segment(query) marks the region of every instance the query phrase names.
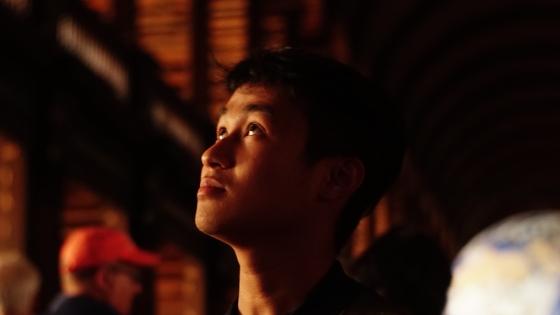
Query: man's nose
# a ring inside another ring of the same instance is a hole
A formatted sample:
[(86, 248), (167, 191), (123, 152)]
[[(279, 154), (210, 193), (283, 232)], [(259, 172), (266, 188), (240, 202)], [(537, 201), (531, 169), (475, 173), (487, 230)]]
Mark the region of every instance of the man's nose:
[(214, 168), (221, 168), (223, 169), (231, 167), (233, 164), (233, 145), (234, 139), (230, 138), (232, 136), (228, 136), (220, 140), (215, 143), (203, 152), (201, 159), (203, 166)]

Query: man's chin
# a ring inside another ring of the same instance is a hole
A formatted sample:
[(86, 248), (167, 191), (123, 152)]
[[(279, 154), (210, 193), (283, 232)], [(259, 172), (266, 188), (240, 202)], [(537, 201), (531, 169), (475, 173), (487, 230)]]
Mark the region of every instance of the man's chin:
[(237, 243), (239, 238), (243, 236), (244, 232), (241, 232), (247, 229), (241, 229), (240, 223), (233, 220), (228, 220), (228, 218), (224, 216), (209, 216), (208, 213), (197, 211), (195, 218), (195, 225), (198, 230), (203, 233), (223, 243), (230, 245)]
[(219, 219), (220, 216), (216, 213), (219, 211), (212, 211), (213, 209), (207, 209), (199, 205), (196, 210), (195, 221), (195, 225), (198, 230), (208, 235), (212, 236), (220, 231), (222, 228), (223, 223)]

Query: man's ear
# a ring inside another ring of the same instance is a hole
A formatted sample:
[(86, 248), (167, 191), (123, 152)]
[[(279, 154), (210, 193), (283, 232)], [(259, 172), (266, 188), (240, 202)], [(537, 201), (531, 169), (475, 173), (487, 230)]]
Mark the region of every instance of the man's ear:
[(348, 197), (359, 188), (363, 181), (365, 176), (365, 168), (362, 161), (357, 158), (334, 158), (329, 165), (327, 176), (321, 190), (321, 199), (333, 201), (340, 199), (344, 199)]
[(99, 268), (99, 270), (95, 273), (95, 277), (94, 280), (97, 287), (102, 289), (104, 290), (108, 289), (111, 285), (112, 281), (112, 273), (107, 266), (103, 266)]

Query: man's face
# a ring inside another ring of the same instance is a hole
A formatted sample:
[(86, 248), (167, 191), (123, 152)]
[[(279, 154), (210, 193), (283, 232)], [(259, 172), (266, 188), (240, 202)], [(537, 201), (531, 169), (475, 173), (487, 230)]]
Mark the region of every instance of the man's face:
[(217, 141), (202, 155), (202, 168), (196, 215), (196, 225), (202, 231), (219, 239), (228, 240), (254, 235), (264, 236), (268, 234), (283, 235), (289, 229), (293, 230), (306, 225), (312, 220), (311, 209), (317, 185), (317, 168), (305, 161), (305, 146), (307, 138), (307, 123), (301, 110), (282, 94), (282, 89), (256, 85), (244, 85), (235, 91), (227, 103), (217, 125)]
[(123, 263), (120, 263), (109, 266), (106, 275), (106, 281), (105, 292), (109, 303), (122, 315), (128, 315), (131, 311), (134, 299), (141, 291), (142, 289), (139, 279), (140, 270), (136, 267)]

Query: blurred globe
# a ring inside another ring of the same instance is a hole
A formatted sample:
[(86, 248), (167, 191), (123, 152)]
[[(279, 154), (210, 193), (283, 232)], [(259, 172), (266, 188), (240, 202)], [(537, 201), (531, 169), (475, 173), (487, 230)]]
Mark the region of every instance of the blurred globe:
[(560, 210), (550, 210), (518, 214), (486, 229), (470, 241), (461, 251), (453, 263), (453, 279), (448, 291), (448, 298), (444, 315), (560, 315)]

